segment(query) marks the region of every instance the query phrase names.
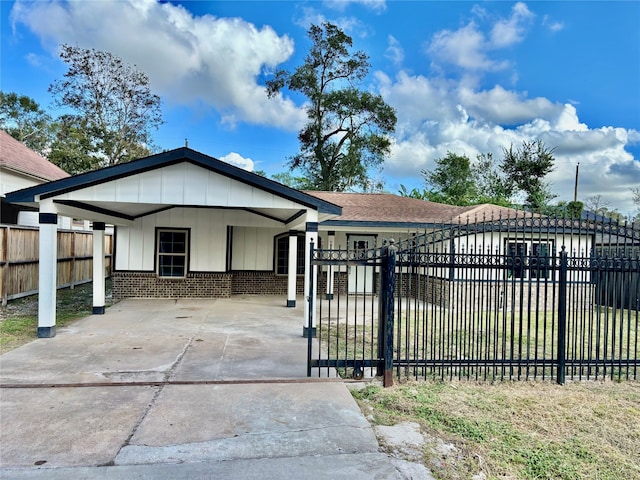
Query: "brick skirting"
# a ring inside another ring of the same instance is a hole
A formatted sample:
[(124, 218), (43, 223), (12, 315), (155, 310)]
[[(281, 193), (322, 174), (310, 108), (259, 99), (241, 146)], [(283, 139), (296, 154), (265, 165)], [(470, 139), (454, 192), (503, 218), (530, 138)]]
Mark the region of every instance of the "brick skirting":
[[(228, 298), (232, 295), (245, 294), (278, 295), (287, 296), (287, 277), (282, 275), (276, 275), (272, 272), (254, 271), (239, 271), (224, 273), (189, 273), (186, 278), (161, 278), (152, 272), (137, 272), (117, 271), (112, 273), (112, 293), (114, 302), (125, 298)], [(303, 294), (303, 276), (297, 276), (297, 294)]]
[[(256, 271), (234, 271), (229, 274), (232, 275), (232, 294), (256, 294), (269, 295), (269, 294), (286, 296), (288, 287), (288, 279), (286, 275), (276, 275), (272, 272)], [(302, 295), (304, 291), (304, 277), (301, 275), (297, 275), (296, 293)]]

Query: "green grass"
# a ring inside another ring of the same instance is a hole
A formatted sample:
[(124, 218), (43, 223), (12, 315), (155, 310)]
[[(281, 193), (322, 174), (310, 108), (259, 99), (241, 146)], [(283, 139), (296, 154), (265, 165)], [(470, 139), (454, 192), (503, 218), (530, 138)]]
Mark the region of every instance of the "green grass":
[[(38, 295), (31, 296), (9, 301), (7, 307), (0, 307), (0, 353), (4, 353), (22, 345), (37, 338), (37, 331), (38, 321), (37, 317)], [(92, 283), (87, 283), (73, 288), (58, 289), (56, 301), (57, 305), (56, 318), (56, 327), (62, 327), (79, 319), (92, 314)], [(107, 279), (106, 286), (107, 296), (111, 290), (111, 282)]]
[(428, 442), (423, 446), (424, 462), (438, 479), (467, 479), (481, 472), (489, 479), (585, 479), (613, 480), (640, 478), (640, 387), (639, 382), (583, 382), (560, 386), (548, 383), (528, 382), (504, 382), (495, 384), (464, 382), (439, 383), (428, 382), (412, 382), (385, 389), (373, 386), (352, 393), (363, 409), (373, 413), (375, 423), (388, 425), (406, 421), (417, 421), (426, 436), (439, 439), (456, 446), (458, 454), (444, 461)]
[[(516, 312), (450, 311), (433, 307), (425, 310), (413, 310), (409, 319), (403, 316), (396, 320), (394, 331), (394, 359), (423, 359), (456, 360), (477, 359), (490, 361), (528, 359), (534, 361), (557, 359), (557, 340), (558, 322), (555, 312), (545, 311), (520, 314)], [(567, 358), (597, 359), (640, 359), (640, 319), (637, 311), (617, 310), (602, 307), (584, 312), (588, 316), (582, 321), (573, 311), (568, 315), (566, 350)], [(375, 358), (378, 348), (376, 319), (354, 325), (343, 318), (340, 323), (325, 318), (319, 326), (319, 339), (328, 358), (353, 359)], [(475, 376), (474, 372), (453, 367), (458, 369), (449, 371), (445, 376)], [(488, 378), (503, 377), (502, 367), (487, 367)], [(538, 367), (537, 375), (554, 376), (551, 367)], [(408, 371), (406, 375), (415, 376), (416, 372)], [(612, 329), (615, 319), (615, 333)], [(582, 373), (575, 370), (574, 375)]]

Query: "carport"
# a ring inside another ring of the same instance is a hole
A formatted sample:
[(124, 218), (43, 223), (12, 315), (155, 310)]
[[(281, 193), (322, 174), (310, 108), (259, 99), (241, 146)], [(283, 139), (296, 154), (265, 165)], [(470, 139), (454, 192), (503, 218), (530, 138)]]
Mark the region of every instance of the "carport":
[[(233, 292), (257, 293), (280, 282), (286, 298), (282, 303), (288, 307), (296, 307), (296, 293), (303, 293), (306, 299), (317, 277), (316, 266), (308, 276), (311, 267), (308, 255), (310, 245), (318, 242), (318, 223), (340, 215), (341, 207), (184, 147), (137, 160), (32, 187), (7, 194), (7, 202), (38, 208), (40, 233), (38, 337), (53, 338), (56, 333), (56, 291), (57, 221), (59, 215), (93, 221), (93, 314), (103, 314), (105, 309), (105, 292), (104, 233), (107, 224), (115, 227), (114, 270), (120, 293), (126, 297), (140, 296), (158, 298), (198, 298), (229, 297)], [(313, 336), (315, 325), (314, 314), (304, 301), (303, 334)], [(298, 292), (298, 278), (303, 283), (303, 292)], [(298, 244), (299, 237), (304, 246)]]

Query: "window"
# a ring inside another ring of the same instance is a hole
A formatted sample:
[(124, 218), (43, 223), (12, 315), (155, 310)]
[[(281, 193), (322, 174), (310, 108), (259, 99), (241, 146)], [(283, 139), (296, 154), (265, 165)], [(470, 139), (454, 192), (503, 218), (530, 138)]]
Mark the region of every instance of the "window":
[[(289, 235), (287, 234), (276, 237), (276, 274), (284, 275), (288, 274), (289, 239)], [(297, 268), (296, 274), (300, 275), (304, 273), (305, 259), (305, 235), (300, 233), (297, 237)]]
[[(551, 240), (546, 243), (527, 241), (512, 241), (508, 240), (506, 243), (506, 262), (508, 266), (507, 273), (508, 278), (517, 278), (546, 279), (550, 278), (550, 273), (551, 257), (553, 250), (553, 243)], [(529, 277), (526, 276), (529, 271)]]
[(156, 242), (157, 246), (157, 272), (160, 277), (185, 277), (187, 268), (188, 256), (188, 230), (180, 230), (158, 229)]
[(551, 244), (536, 243), (532, 243), (532, 254), (529, 260), (531, 268), (530, 273), (531, 278), (549, 279), (551, 260)]

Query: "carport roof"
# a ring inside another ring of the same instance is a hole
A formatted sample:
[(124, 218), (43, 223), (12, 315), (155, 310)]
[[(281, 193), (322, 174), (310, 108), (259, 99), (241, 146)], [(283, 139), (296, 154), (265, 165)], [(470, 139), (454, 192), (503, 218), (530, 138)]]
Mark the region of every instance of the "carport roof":
[[(129, 162), (61, 179), (9, 193), (5, 196), (8, 202), (36, 207), (41, 200), (64, 195), (68, 193), (137, 175), (182, 163), (189, 163), (246, 185), (315, 210), (320, 214), (331, 216), (340, 215), (342, 211), (341, 207), (328, 201), (291, 188), (269, 179), (244, 170), (186, 147), (176, 149)], [(158, 210), (158, 205), (143, 206), (134, 202), (124, 203), (111, 202), (107, 205), (93, 205), (89, 203), (81, 205), (67, 205), (97, 213), (131, 220)], [(254, 213), (277, 217), (279, 212), (263, 212), (258, 211)]]

